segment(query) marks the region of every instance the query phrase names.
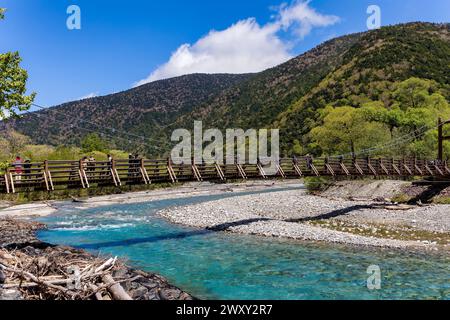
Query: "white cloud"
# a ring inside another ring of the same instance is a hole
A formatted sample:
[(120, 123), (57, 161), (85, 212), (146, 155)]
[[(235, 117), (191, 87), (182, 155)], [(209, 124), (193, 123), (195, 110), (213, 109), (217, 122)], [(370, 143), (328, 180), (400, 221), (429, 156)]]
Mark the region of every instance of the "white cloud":
[(193, 44), (182, 44), (171, 56), (169, 61), (157, 68), (146, 78), (134, 84), (136, 86), (162, 79), (193, 73), (239, 73), (258, 72), (282, 63), (292, 58), (290, 43), (279, 36), (281, 32), (292, 32), (297, 37), (302, 39), (316, 27), (322, 27), (329, 26), (338, 22), (339, 18), (335, 16), (323, 15), (317, 12), (309, 6), (310, 1), (303, 1), (297, 0), (289, 5), (283, 4), (277, 8), (277, 14), (273, 21), (262, 26), (253, 18), (239, 21), (223, 31), (214, 30)]
[(311, 32), (314, 27), (325, 27), (336, 24), (340, 19), (339, 17), (332, 15), (325, 15), (318, 13), (312, 8), (309, 6), (310, 0), (306, 1), (295, 1), (292, 5), (282, 4), (279, 8), (278, 22), (283, 30), (293, 29), (296, 35), (302, 39)]
[(94, 92), (90, 93), (84, 96), (77, 99), (77, 100), (81, 100), (93, 98), (98, 96), (99, 94), (99, 92)]

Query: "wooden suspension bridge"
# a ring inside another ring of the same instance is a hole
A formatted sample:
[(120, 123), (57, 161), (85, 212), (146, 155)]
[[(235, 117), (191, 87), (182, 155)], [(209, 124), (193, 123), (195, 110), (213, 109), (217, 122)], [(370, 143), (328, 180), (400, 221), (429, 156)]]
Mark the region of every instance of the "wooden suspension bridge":
[(242, 164), (236, 163), (230, 164), (208, 163), (175, 164), (169, 159), (131, 159), (88, 162), (82, 161), (64, 161), (60, 160), (26, 163), (9, 167), (0, 177), (0, 193), (16, 193), (42, 190), (51, 192), (59, 188), (88, 188), (102, 186), (118, 186), (168, 182), (173, 183), (189, 181), (221, 181), (241, 179), (297, 179), (305, 177), (318, 177), (322, 176), (337, 177), (362, 177), (366, 176), (377, 177), (403, 178), (408, 177), (432, 177), (443, 180), (450, 179), (450, 169), (446, 161), (438, 160), (424, 160), (407, 158), (403, 159), (371, 158), (314, 158), (308, 156), (299, 158), (281, 158), (276, 165), (277, 171), (275, 175), (267, 175), (268, 167), (259, 162), (255, 164)]

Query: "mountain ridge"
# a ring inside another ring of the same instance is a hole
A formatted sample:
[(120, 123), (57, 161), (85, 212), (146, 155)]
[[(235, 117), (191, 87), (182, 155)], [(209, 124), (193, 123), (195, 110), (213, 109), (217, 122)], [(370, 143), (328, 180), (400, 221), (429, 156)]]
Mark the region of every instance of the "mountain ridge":
[[(416, 22), (385, 27), (375, 30), (351, 34), (332, 39), (280, 65), (258, 73), (240, 75), (226, 74), (193, 74), (154, 82), (114, 94), (68, 103), (36, 113), (43, 116), (27, 115), (22, 119), (13, 121), (8, 125), (30, 136), (34, 142), (56, 144), (77, 144), (84, 135), (75, 131), (70, 126), (102, 131), (107, 127), (146, 137), (147, 146), (143, 146), (136, 140), (112, 139), (111, 143), (117, 147), (129, 150), (139, 149), (149, 156), (165, 154), (171, 148), (170, 135), (172, 130), (178, 128), (191, 128), (194, 120), (203, 120), (205, 127), (231, 128), (236, 127), (246, 129), (251, 128), (280, 127), (282, 136), (283, 154), (292, 153), (294, 141), (299, 141), (304, 151), (308, 153), (308, 133), (321, 122), (318, 112), (327, 105), (359, 107), (372, 100), (385, 99), (387, 107), (389, 101), (388, 92), (400, 82), (412, 77), (432, 80), (442, 86), (444, 95), (450, 84), (449, 73), (444, 71), (450, 67), (450, 23), (439, 24)], [(58, 119), (68, 124), (69, 128), (57, 123)]]

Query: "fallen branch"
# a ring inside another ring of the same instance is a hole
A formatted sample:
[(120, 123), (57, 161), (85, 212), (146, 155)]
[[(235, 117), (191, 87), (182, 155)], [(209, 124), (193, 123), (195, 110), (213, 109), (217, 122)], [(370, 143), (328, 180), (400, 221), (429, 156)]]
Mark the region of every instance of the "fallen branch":
[(103, 282), (104, 282), (109, 285), (108, 286), (108, 290), (112, 295), (114, 299), (119, 300), (133, 300), (120, 284), (115, 282), (111, 275), (106, 275), (102, 277)]

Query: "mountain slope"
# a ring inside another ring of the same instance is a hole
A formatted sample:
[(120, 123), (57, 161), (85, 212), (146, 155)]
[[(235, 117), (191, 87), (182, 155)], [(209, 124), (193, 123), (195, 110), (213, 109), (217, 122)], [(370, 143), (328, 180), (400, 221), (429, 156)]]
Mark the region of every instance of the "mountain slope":
[[(250, 77), (250, 74), (239, 75), (217, 74), (213, 75), (199, 74), (194, 74), (150, 83), (119, 93), (72, 102), (26, 115), (21, 120), (12, 120), (8, 125), (31, 137), (34, 143), (41, 143), (57, 145), (62, 144), (78, 143), (83, 136), (92, 131), (102, 132), (107, 135), (118, 136), (119, 131), (151, 137), (151, 132), (156, 132), (160, 126), (174, 121), (179, 116), (189, 112), (195, 107), (207, 101), (218, 94), (223, 90)], [(127, 139), (113, 139), (117, 145), (124, 148), (129, 147), (128, 136), (121, 135)], [(144, 131), (139, 127), (143, 122), (146, 126)], [(115, 128), (115, 132), (106, 128)], [(131, 147), (137, 146), (132, 141)], [(2, 123), (3, 129), (6, 124)]]
[(282, 134), (284, 150), (292, 150), (294, 139), (302, 139), (304, 148), (308, 142), (308, 132), (316, 126), (320, 125), (318, 110), (328, 105), (336, 107), (345, 106), (359, 107), (371, 101), (382, 101), (385, 107), (389, 106), (392, 100), (392, 93), (395, 89), (396, 84), (412, 77), (433, 80), (443, 88), (444, 95), (449, 101), (450, 95), (450, 24), (411, 23), (397, 26), (387, 27), (365, 33), (353, 47), (346, 53), (340, 66), (330, 73), (322, 81), (303, 97), (291, 105), (286, 112), (280, 113), (274, 123), (274, 127), (280, 127)]
[[(314, 128), (322, 125), (321, 110), (327, 106), (337, 107), (341, 106), (360, 107), (366, 103), (377, 101), (389, 109), (392, 105), (392, 93), (401, 82), (412, 77), (432, 80), (446, 99), (450, 99), (450, 24), (410, 23), (337, 38), (329, 41), (281, 65), (256, 74), (240, 75), (190, 75), (152, 83), (117, 94), (69, 103), (36, 113), (41, 116), (31, 115), (10, 124), (17, 129), (33, 138), (34, 142), (56, 144), (77, 143), (90, 129), (116, 136), (122, 131), (147, 137), (145, 141), (135, 141), (131, 138), (113, 138), (110, 142), (117, 147), (131, 151), (138, 149), (151, 156), (167, 154), (173, 144), (170, 140), (171, 132), (177, 128), (191, 128), (194, 120), (204, 120), (204, 127), (231, 128), (253, 128), (272, 127), (281, 129), (282, 150), (285, 155), (289, 154), (300, 144), (303, 152), (315, 153), (321, 151), (308, 149), (311, 142), (309, 134)], [(70, 126), (88, 129), (84, 132)], [(108, 127), (116, 129), (113, 133)]]
[[(343, 56), (353, 45), (357, 43), (362, 34), (355, 34), (348, 36), (340, 37), (329, 41), (281, 65), (262, 72), (235, 86), (226, 90), (207, 105), (194, 109), (192, 113), (186, 116), (188, 122), (191, 118), (202, 119), (207, 125), (222, 128), (236, 127), (245, 128), (258, 128), (268, 125), (292, 103), (306, 94), (330, 72), (342, 63)], [(184, 121), (183, 126), (189, 124)]]

